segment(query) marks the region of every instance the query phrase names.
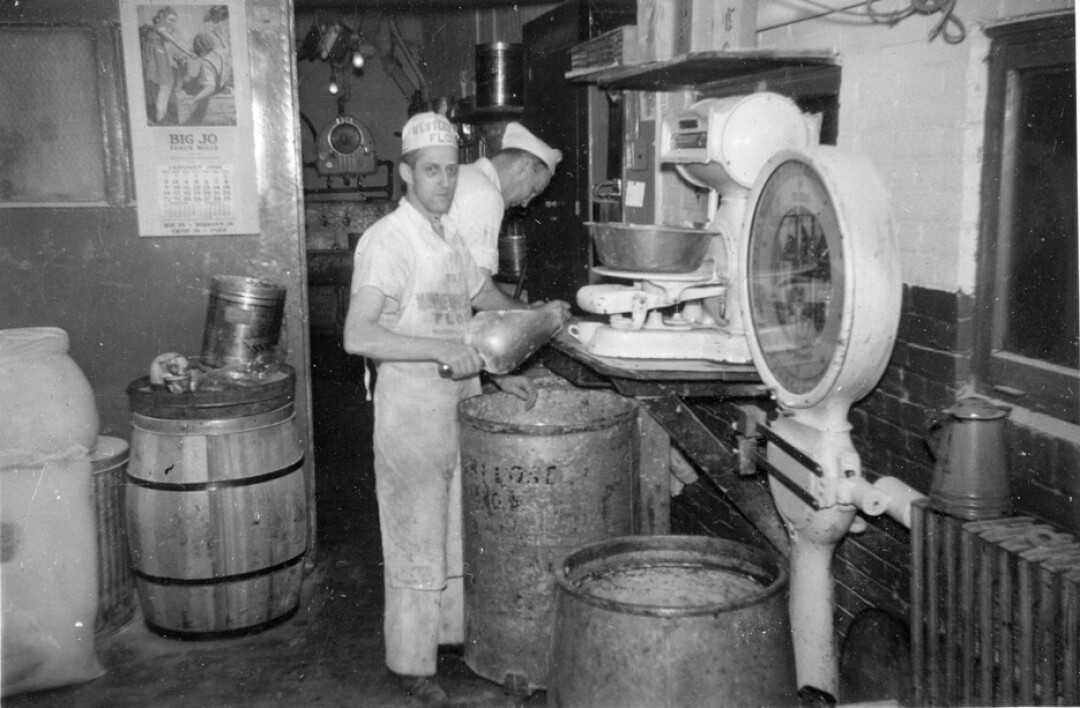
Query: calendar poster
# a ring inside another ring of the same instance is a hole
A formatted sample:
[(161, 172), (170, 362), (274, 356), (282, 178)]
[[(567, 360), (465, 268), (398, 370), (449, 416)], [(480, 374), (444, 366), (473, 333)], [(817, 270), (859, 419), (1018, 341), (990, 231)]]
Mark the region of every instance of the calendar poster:
[(127, 82), (140, 236), (171, 236), (253, 234), (259, 232), (259, 201), (255, 171), (252, 106), (245, 12), (243, 0), (176, 2), (169, 0), (120, 0), (123, 45)]

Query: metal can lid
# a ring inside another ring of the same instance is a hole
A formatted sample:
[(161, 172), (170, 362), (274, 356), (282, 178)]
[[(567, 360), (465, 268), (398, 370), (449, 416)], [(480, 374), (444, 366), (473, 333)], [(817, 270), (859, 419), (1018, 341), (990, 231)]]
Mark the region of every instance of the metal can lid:
[(958, 419), (973, 420), (988, 420), (997, 419), (1005, 416), (1011, 411), (1009, 407), (996, 404), (984, 398), (973, 396), (968, 396), (958, 400), (952, 407), (945, 411)]

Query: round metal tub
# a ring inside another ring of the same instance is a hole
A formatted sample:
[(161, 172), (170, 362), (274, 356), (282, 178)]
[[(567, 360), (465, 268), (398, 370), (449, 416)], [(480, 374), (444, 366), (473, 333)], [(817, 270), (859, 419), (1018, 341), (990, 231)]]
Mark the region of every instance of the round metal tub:
[(787, 609), (788, 572), (775, 555), (738, 543), (705, 536), (632, 536), (603, 541), (583, 547), (567, 555), (556, 568), (557, 591), (548, 705), (564, 708), (739, 706), (797, 705), (793, 649)]

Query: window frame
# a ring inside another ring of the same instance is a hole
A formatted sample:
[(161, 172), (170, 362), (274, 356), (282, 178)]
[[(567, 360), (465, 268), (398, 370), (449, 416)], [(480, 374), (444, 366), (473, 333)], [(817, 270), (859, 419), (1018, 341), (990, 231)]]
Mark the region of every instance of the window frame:
[(998, 284), (998, 254), (1009, 235), (1001, 213), (1008, 208), (1009, 200), (1003, 198), (1002, 189), (1006, 184), (1002, 177), (1005, 144), (1009, 138), (1006, 113), (1010, 91), (1020, 70), (1075, 63), (1074, 15), (1070, 13), (1040, 18), (987, 29), (991, 42), (988, 60), (988, 76), (981, 200), (981, 220), (975, 304), (973, 369), (976, 391), (1075, 424), (1080, 423), (1080, 371), (997, 349), (999, 337), (994, 305)]

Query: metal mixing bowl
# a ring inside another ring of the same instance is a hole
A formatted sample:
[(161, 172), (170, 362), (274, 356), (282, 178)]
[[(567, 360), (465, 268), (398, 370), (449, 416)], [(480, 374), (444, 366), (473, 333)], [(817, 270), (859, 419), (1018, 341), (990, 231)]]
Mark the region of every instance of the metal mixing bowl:
[(604, 266), (616, 270), (655, 273), (690, 273), (700, 267), (707, 253), (711, 238), (715, 236), (716, 232), (674, 226), (587, 222), (596, 250), (597, 257)]

